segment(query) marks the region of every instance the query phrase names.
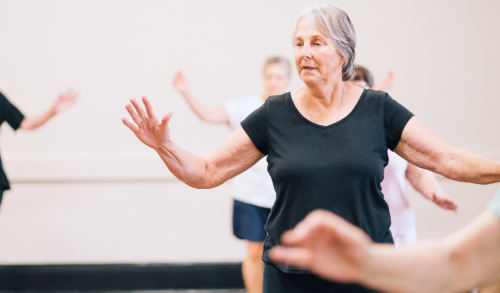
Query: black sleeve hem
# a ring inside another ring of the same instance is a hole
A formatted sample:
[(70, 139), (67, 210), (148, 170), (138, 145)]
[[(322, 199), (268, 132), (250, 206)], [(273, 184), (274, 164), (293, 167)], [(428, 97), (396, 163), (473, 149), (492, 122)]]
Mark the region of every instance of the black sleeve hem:
[(258, 135), (257, 135), (252, 131), (251, 127), (249, 127), (244, 123), (239, 124), (241, 125), (243, 129), (249, 137), (255, 146), (262, 154), (267, 155), (267, 153), (263, 147), (259, 145)]
[(21, 124), (25, 117), (19, 109), (15, 106), (0, 92), (0, 124), (5, 121), (10, 125), (13, 130), (17, 130), (20, 128)]
[(404, 129), (411, 118), (415, 116), (413, 113), (409, 112), (406, 115), (399, 125), (397, 132), (397, 136), (395, 138), (395, 144), (390, 146), (389, 147), (389, 148), (392, 152), (396, 148), (400, 141)]

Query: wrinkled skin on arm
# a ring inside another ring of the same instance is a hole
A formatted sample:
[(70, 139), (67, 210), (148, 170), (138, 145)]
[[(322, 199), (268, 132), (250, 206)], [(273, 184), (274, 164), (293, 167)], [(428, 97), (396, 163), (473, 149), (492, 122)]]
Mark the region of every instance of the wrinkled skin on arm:
[(249, 168), (259, 161), (264, 155), (260, 153), (241, 126), (216, 149), (213, 153), (206, 157), (193, 154), (180, 148), (176, 143), (171, 140), (170, 131), (168, 124), (173, 114), (171, 111), (165, 114), (160, 121), (155, 115), (152, 107), (148, 99), (143, 97), (144, 109), (135, 99), (131, 99), (131, 104), (127, 104), (126, 108), (130, 115), (134, 123), (130, 122), (126, 117), (121, 120), (136, 136), (143, 143), (156, 151), (170, 171), (180, 180), (192, 187), (206, 189), (218, 186)]
[(488, 184), (500, 182), (500, 164), (492, 161), (482, 156), (476, 154), (469, 151), (457, 148), (446, 143), (435, 135), (421, 124), (415, 117), (412, 117), (404, 129), (399, 143), (395, 150), (396, 153), (411, 163), (417, 166), (434, 172), (457, 181), (481, 184)]

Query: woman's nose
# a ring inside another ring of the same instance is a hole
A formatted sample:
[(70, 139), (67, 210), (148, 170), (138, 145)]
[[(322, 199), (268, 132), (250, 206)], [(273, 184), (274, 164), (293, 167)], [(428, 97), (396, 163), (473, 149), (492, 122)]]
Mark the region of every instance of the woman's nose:
[(303, 48), (302, 53), (302, 57), (305, 59), (311, 59), (312, 57), (311, 47), (309, 45), (305, 45)]

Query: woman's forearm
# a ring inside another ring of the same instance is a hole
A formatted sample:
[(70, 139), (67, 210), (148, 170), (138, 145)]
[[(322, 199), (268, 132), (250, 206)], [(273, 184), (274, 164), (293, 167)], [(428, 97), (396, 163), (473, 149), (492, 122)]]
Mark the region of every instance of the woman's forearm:
[(195, 155), (182, 149), (170, 139), (170, 130), (168, 124), (174, 112), (169, 112), (160, 119), (154, 114), (153, 108), (147, 98), (143, 96), (144, 109), (135, 99), (131, 99), (129, 104), (125, 106), (133, 122), (124, 117), (122, 121), (136, 136), (140, 141), (149, 147), (156, 150), (159, 155), (172, 174), (182, 181), (190, 186), (197, 188), (212, 188), (221, 184), (248, 169), (265, 156), (257, 149), (252, 141), (240, 125), (212, 154), (206, 157)]
[(387, 292), (434, 292), (438, 293), (455, 292), (464, 292), (473, 288), (491, 285), (500, 282), (500, 221), (491, 211), (487, 210), (481, 214), (472, 222), (462, 229), (439, 241), (422, 241), (412, 246), (395, 249), (388, 245), (376, 244), (371, 246), (368, 260), (360, 278), (362, 284)]
[(396, 153), (411, 163), (419, 167), (435, 172), (453, 180), (481, 184), (487, 184), (500, 182), (500, 164), (484, 157), (463, 149), (456, 148), (446, 143), (435, 135), (421, 124), (414, 116), (407, 124), (404, 129), (399, 143), (395, 150)]
[(34, 116), (26, 117), (23, 120), (20, 126), (21, 129), (29, 130), (33, 130), (41, 126), (47, 122), (51, 118), (56, 114), (56, 110), (55, 112), (52, 108), (40, 114)]
[(444, 176), (457, 181), (467, 182), (479, 184), (488, 184), (500, 182), (500, 164), (487, 158), (463, 149), (453, 148), (449, 155), (442, 158), (441, 159), (442, 172), (437, 171)]
[(193, 154), (180, 148), (178, 145), (171, 141), (166, 142), (160, 147), (154, 148), (168, 168), (177, 178), (192, 187), (202, 189), (214, 188), (220, 185), (251, 167), (265, 156), (259, 152), (244, 130), (240, 127), (230, 135), (213, 153), (205, 157)]
[(408, 167), (406, 171), (406, 177), (412, 186), (420, 193), (429, 200), (433, 199), (434, 194), (440, 195), (442, 193), (437, 181), (430, 173), (430, 172), (417, 167), (409, 162)]
[(204, 157), (191, 153), (182, 149), (174, 142), (170, 142), (160, 147), (155, 149), (167, 167), (174, 176), (191, 187), (203, 189), (215, 187), (213, 185), (213, 181), (208, 173), (207, 163)]
[(449, 249), (442, 242), (436, 241), (427, 241), (411, 246), (402, 248), (395, 250), (392, 245), (376, 244), (372, 246), (370, 259), (367, 262), (365, 271), (362, 275), (360, 282), (364, 285), (386, 292), (402, 293), (403, 292), (414, 293), (433, 292), (440, 293), (451, 292), (451, 283), (453, 279), (453, 271), (450, 267), (450, 254)]

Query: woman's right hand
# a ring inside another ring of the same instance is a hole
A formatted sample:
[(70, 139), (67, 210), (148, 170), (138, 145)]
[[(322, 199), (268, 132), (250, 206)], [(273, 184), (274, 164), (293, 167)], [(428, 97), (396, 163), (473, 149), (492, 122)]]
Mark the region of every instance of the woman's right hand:
[(150, 147), (156, 149), (160, 148), (170, 141), (170, 133), (168, 123), (173, 114), (171, 111), (164, 115), (161, 121), (158, 120), (155, 115), (152, 107), (149, 101), (145, 96), (142, 100), (144, 104), (146, 112), (136, 100), (132, 98), (130, 101), (131, 104), (126, 104), (126, 108), (135, 124), (131, 122), (126, 118), (123, 118), (122, 121), (137, 137), (141, 142)]
[(184, 93), (188, 90), (188, 88), (187, 81), (182, 71), (179, 70), (176, 74), (174, 78), (173, 83), (174, 86), (179, 92)]

